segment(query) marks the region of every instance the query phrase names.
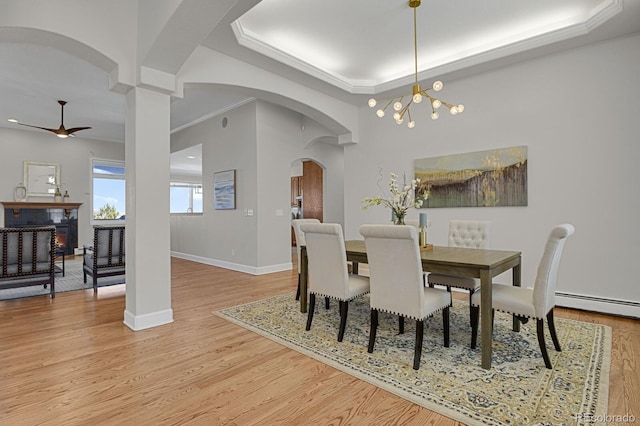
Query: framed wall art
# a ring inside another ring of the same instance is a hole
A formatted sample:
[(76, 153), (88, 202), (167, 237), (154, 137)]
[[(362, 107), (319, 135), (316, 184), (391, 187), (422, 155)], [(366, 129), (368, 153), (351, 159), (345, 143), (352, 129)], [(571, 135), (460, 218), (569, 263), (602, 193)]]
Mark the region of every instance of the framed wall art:
[(236, 169), (224, 171), (214, 173), (214, 208), (217, 210), (222, 210), (235, 209), (236, 205), (235, 186), (236, 182)]
[(453, 207), (488, 207), (511, 206), (528, 206), (527, 177), (527, 146), (514, 147), (419, 159), (414, 160), (415, 178), (422, 180), (416, 189), (416, 193), (429, 192), (429, 196), (422, 208)]

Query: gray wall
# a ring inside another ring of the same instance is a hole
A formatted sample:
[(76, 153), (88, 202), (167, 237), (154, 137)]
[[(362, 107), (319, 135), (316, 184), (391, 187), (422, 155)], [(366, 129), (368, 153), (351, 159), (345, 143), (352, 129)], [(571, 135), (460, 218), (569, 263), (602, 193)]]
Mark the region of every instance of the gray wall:
[[(325, 221), (343, 223), (343, 147), (319, 142), (304, 147), (300, 114), (262, 101), (256, 101), (172, 135), (172, 147), (182, 148), (203, 143), (203, 214), (198, 216), (176, 215), (171, 216), (171, 251), (176, 256), (255, 274), (291, 269), (290, 198), (291, 163), (298, 159), (313, 159), (325, 168), (325, 217)], [(213, 210), (212, 182), (214, 171), (237, 169), (236, 209), (227, 211)], [(224, 116), (228, 122), (226, 129), (221, 124)], [(248, 216), (248, 210), (253, 210), (253, 216)]]
[[(559, 275), (558, 291), (593, 297), (597, 300), (561, 300), (564, 305), (630, 314), (630, 308), (621, 303), (607, 304), (612, 299), (634, 302), (635, 315), (640, 315), (640, 282), (636, 268), (640, 230), (635, 226), (640, 205), (640, 170), (637, 165), (640, 160), (640, 35), (558, 53), (458, 81), (446, 82), (441, 95), (446, 100), (465, 104), (466, 112), (456, 117), (444, 112), (434, 123), (426, 112), (411, 111), (417, 124), (413, 130), (395, 124), (390, 117), (378, 118), (373, 110), (363, 105), (360, 112), (361, 143), (345, 149), (345, 200), (360, 200), (365, 196), (378, 195), (378, 168), (382, 168), (385, 176), (381, 184), (385, 188), (389, 171), (413, 173), (413, 159), (523, 145), (528, 146), (528, 207), (426, 209), (430, 221), (429, 242), (446, 246), (448, 221), (452, 219), (479, 219), (492, 221), (491, 248), (523, 251), (522, 277), (524, 286), (532, 286), (544, 243), (551, 227), (562, 222), (575, 224), (576, 234), (567, 241)], [(389, 222), (389, 212), (381, 207), (362, 211), (356, 203), (345, 204), (346, 238), (359, 238), (358, 229), (362, 223)], [(417, 211), (413, 210), (409, 215), (417, 219)]]

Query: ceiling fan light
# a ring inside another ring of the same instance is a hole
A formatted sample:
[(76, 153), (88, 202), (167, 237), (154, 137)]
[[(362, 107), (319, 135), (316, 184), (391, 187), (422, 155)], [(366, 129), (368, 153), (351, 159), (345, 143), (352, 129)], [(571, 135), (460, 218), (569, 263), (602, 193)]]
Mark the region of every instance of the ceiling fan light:
[(60, 138), (66, 138), (69, 136), (66, 134), (58, 134), (56, 135)]

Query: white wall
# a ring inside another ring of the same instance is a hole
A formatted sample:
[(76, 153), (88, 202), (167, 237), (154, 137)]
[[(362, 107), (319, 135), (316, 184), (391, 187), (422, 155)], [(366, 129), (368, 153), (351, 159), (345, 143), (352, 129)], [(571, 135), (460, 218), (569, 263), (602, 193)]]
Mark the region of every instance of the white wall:
[[(302, 158), (314, 160), (325, 168), (325, 221), (343, 223), (343, 147), (321, 143), (304, 146), (300, 114), (266, 102), (256, 101), (224, 114), (228, 121), (227, 129), (221, 126), (222, 117), (216, 117), (172, 135), (172, 147), (183, 147), (203, 143), (203, 170), (204, 210), (202, 216), (173, 215), (171, 219), (171, 250), (174, 255), (250, 273), (258, 274), (291, 268), (290, 205), (290, 181), (292, 161)], [(229, 211), (213, 211), (212, 190), (213, 171), (237, 169), (237, 209)], [(245, 216), (245, 209), (253, 209), (254, 216)]]
[[(91, 158), (96, 158), (118, 160), (124, 160), (124, 143), (115, 143), (93, 140), (80, 137), (61, 139), (49, 133), (4, 128), (0, 127), (0, 149), (2, 153), (0, 157), (0, 201), (14, 201), (14, 188), (23, 181), (23, 161), (35, 161), (57, 163), (61, 166), (62, 191), (68, 190), (71, 202), (82, 202), (78, 212), (78, 240), (80, 248), (83, 244), (93, 244), (90, 204), (91, 200), (90, 190), (91, 186)], [(52, 201), (53, 198), (29, 197), (28, 201)], [(0, 218), (0, 224), (4, 226), (4, 212)]]
[[(498, 249), (520, 250), (523, 254), (522, 285), (532, 286), (544, 243), (551, 227), (562, 222), (574, 223), (577, 232), (567, 242), (559, 274), (558, 291), (592, 297), (597, 301), (573, 299), (561, 301), (564, 305), (640, 316), (640, 279), (634, 266), (639, 254), (640, 229), (635, 225), (640, 208), (639, 169), (640, 153), (640, 34), (533, 60), (447, 84), (440, 95), (447, 101), (466, 104), (464, 114), (454, 117), (444, 113), (434, 123), (427, 112), (411, 111), (417, 125), (413, 130), (395, 124), (390, 117), (378, 118), (373, 110), (364, 105), (360, 110), (361, 143), (345, 148), (345, 189), (346, 233), (348, 238), (359, 238), (358, 229), (362, 223), (389, 222), (389, 212), (381, 207), (363, 211), (358, 206), (362, 197), (378, 195), (378, 168), (382, 168), (385, 176), (380, 185), (385, 189), (389, 171), (413, 173), (413, 159), (521, 145), (528, 145), (528, 207), (426, 209), (433, 226), (429, 233), (429, 242), (445, 245), (449, 219), (479, 219), (492, 221), (491, 247)], [(631, 306), (609, 303), (611, 299), (632, 302)]]

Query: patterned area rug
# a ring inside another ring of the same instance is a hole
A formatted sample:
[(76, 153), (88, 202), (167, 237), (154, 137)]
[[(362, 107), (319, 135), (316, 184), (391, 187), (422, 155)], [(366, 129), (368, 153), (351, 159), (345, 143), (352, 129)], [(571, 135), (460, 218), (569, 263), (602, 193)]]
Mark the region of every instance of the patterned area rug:
[[(55, 294), (70, 291), (88, 289), (92, 289), (92, 283), (90, 275), (87, 278), (87, 283), (83, 283), (82, 260), (70, 260), (65, 262), (65, 276), (59, 273), (55, 275)], [(5, 300), (43, 295), (49, 295), (51, 290), (40, 285), (0, 290), (0, 300)], [(101, 287), (125, 283), (125, 276), (118, 276), (116, 277), (106, 277), (98, 279), (98, 286)]]
[(450, 316), (451, 343), (449, 348), (443, 347), (442, 318), (440, 313), (426, 321), (420, 371), (412, 370), (415, 330), (415, 321), (405, 321), (405, 335), (399, 335), (397, 317), (381, 313), (375, 349), (371, 355), (367, 351), (370, 315), (368, 296), (350, 302), (346, 331), (343, 343), (336, 342), (339, 323), (338, 302), (332, 301), (330, 310), (325, 310), (323, 300), (318, 301), (311, 330), (305, 332), (306, 314), (301, 313), (292, 293), (218, 311), (214, 314), (438, 413), (470, 425), (481, 424), (495, 425), (580, 424), (591, 415), (606, 415), (611, 354), (611, 327), (556, 318), (556, 324), (562, 352), (556, 352), (548, 334), (547, 345), (554, 369), (548, 370), (544, 366), (537, 340), (534, 320), (523, 326), (518, 334), (511, 331), (511, 317), (498, 312), (495, 317), (492, 369), (487, 371), (480, 367), (480, 341), (476, 350), (471, 350), (468, 304), (455, 300)]

